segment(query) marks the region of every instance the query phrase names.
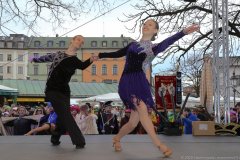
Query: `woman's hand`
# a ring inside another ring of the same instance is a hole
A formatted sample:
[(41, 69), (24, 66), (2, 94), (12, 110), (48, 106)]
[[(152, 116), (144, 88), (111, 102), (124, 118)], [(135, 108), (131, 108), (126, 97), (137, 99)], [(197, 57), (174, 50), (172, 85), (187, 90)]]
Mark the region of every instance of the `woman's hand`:
[(97, 56), (91, 56), (90, 60), (91, 62), (96, 61), (100, 58)]
[(192, 25), (188, 27), (183, 30), (184, 34), (188, 34), (192, 33), (196, 31), (199, 31), (200, 27), (199, 25), (195, 24)]

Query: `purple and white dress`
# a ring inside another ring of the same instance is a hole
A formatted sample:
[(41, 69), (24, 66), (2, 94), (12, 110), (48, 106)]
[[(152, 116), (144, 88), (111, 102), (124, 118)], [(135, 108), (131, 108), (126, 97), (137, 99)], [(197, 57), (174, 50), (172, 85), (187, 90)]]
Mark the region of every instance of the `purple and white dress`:
[(122, 75), (119, 82), (118, 92), (120, 96), (121, 100), (122, 100), (126, 107), (135, 110), (136, 108), (136, 104), (141, 100), (149, 107), (153, 107), (154, 103), (150, 89), (149, 83), (144, 72), (145, 67), (150, 64), (153, 59), (158, 53), (162, 52), (172, 44), (184, 36), (185, 34), (181, 31), (157, 44), (154, 44), (150, 41), (142, 41), (138, 42), (136, 41), (132, 42), (127, 46), (115, 52), (99, 53), (99, 58), (117, 58), (121, 57), (126, 56), (126, 61)]

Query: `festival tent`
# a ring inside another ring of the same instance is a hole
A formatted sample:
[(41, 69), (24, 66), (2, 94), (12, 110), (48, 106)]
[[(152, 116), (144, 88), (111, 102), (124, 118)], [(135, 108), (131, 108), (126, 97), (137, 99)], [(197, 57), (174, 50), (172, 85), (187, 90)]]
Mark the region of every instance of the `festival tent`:
[(106, 93), (108, 94), (104, 94), (91, 97), (85, 98), (80, 100), (80, 102), (99, 102), (104, 101), (102, 102), (109, 101), (117, 101), (117, 102), (121, 101), (121, 100), (118, 93)]

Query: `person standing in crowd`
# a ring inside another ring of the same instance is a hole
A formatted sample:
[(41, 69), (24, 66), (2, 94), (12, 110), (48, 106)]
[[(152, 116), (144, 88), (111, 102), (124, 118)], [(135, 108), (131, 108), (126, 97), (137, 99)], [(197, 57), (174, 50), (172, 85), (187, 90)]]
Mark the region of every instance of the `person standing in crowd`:
[(34, 125), (38, 124), (38, 122), (34, 120), (30, 119), (27, 119), (23, 117), (26, 116), (27, 112), (25, 107), (23, 106), (19, 106), (18, 109), (18, 118), (12, 121), (8, 122), (4, 125), (13, 127), (13, 135), (23, 135), (31, 130), (31, 125), (34, 124)]
[(83, 130), (83, 134), (99, 134), (97, 126), (97, 122), (96, 122), (98, 118), (94, 113), (92, 110), (93, 110), (91, 106), (88, 110), (88, 114), (86, 118), (86, 122), (84, 123), (86, 123), (86, 127), (84, 131)]
[(183, 122), (184, 128), (184, 133), (187, 134), (192, 134), (192, 123), (193, 121), (197, 121), (199, 120), (196, 115), (193, 114), (189, 108), (185, 108), (181, 116)]
[(82, 134), (73, 117), (70, 112), (70, 91), (69, 82), (76, 69), (80, 69), (83, 70), (89, 66), (95, 59), (93, 56), (85, 61), (83, 62), (77, 58), (77, 50), (81, 48), (84, 43), (84, 37), (80, 35), (75, 35), (72, 39), (68, 48), (66, 51), (58, 51), (58, 52), (39, 57), (32, 57), (31, 62), (39, 63), (46, 62), (52, 62), (48, 76), (45, 91), (47, 101), (51, 102), (52, 105), (55, 111), (58, 116), (55, 132), (51, 135), (51, 143), (54, 145), (60, 145), (60, 138), (62, 134), (68, 132), (71, 138), (73, 145), (76, 145), (76, 149), (84, 148), (85, 144), (85, 139)]
[(119, 126), (117, 118), (117, 116), (110, 111), (112, 111), (112, 107), (111, 105), (112, 101), (108, 101), (103, 105), (104, 109), (100, 110), (102, 111), (98, 113), (98, 119), (97, 123), (99, 134), (117, 134), (119, 130)]
[(237, 123), (240, 124), (240, 102), (238, 102), (235, 106), (235, 108), (237, 112)]
[(162, 52), (175, 42), (186, 35), (199, 30), (199, 26), (195, 25), (191, 25), (180, 32), (172, 36), (157, 44), (153, 44), (151, 41), (155, 40), (155, 36), (156, 37), (159, 30), (159, 26), (157, 22), (153, 19), (149, 19), (144, 22), (142, 29), (142, 39), (138, 42), (136, 41), (132, 42), (125, 47), (115, 52), (105, 53), (99, 53), (98, 56), (100, 58), (117, 58), (121, 57), (126, 56), (126, 61), (122, 76), (119, 82), (118, 92), (122, 101), (126, 107), (131, 109), (131, 114), (129, 122), (123, 126), (117, 135), (113, 139), (113, 145), (116, 151), (120, 151), (122, 150), (120, 142), (121, 138), (131, 132), (137, 125), (139, 121), (140, 121), (155, 145), (159, 148), (166, 157), (170, 156), (172, 154), (172, 150), (162, 143), (155, 132), (153, 124), (151, 120), (148, 115), (148, 109), (155, 106), (150, 89), (149, 83), (144, 72), (144, 71), (150, 64), (153, 59), (158, 53)]

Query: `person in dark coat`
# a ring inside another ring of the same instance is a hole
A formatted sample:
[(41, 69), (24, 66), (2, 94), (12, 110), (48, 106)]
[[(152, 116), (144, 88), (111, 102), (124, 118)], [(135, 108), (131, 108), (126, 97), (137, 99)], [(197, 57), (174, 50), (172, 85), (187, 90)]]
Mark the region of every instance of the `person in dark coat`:
[(117, 134), (119, 130), (119, 126), (118, 122), (117, 117), (116, 115), (111, 113), (112, 107), (111, 105), (112, 101), (108, 101), (103, 105), (104, 109), (100, 109), (102, 110), (98, 113), (98, 118), (97, 123), (99, 134)]

